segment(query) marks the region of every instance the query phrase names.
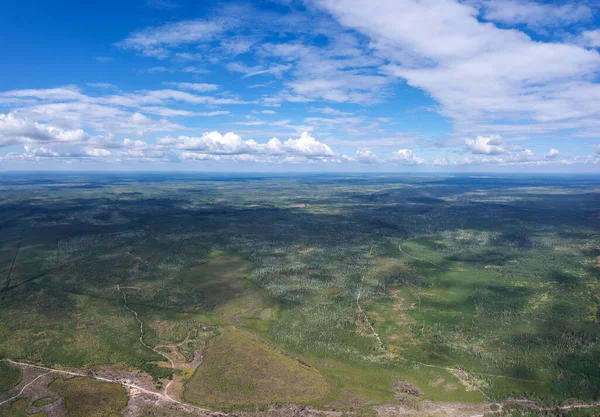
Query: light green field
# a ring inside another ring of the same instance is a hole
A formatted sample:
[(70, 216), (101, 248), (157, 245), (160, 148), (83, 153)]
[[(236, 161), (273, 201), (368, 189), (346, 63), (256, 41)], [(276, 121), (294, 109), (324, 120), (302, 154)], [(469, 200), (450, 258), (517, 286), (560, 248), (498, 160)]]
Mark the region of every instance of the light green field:
[(21, 370), (17, 367), (11, 365), (5, 361), (0, 361), (0, 393), (8, 391), (14, 387), (20, 382), (21, 378)]
[(67, 379), (58, 378), (49, 384), (49, 388), (56, 392), (64, 399), (68, 417), (116, 417), (120, 415), (119, 412), (127, 403), (127, 396), (123, 387), (118, 384), (102, 382), (90, 378), (76, 377), (75, 378)]
[(228, 329), (209, 342), (202, 364), (185, 387), (184, 398), (191, 402), (226, 408), (235, 405), (261, 405), (295, 403), (310, 403), (325, 397), (330, 389), (329, 383), (319, 371), (257, 338), (251, 334), (241, 330)]

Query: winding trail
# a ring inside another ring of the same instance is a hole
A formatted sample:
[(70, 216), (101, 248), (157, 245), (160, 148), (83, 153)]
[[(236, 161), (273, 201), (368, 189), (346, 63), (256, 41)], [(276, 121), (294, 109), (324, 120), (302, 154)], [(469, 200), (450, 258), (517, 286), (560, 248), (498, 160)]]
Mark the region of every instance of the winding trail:
[[(383, 344), (379, 335), (371, 324), (368, 315), (365, 313), (360, 304), (360, 300), (362, 293), (363, 286), (364, 280), (366, 276), (366, 272), (361, 279), (361, 283), (359, 289), (357, 293), (356, 303), (357, 307), (360, 312), (364, 317), (372, 333), (376, 339), (380, 348), (382, 348)], [(372, 245), (369, 252), (369, 257), (372, 257), (374, 247)]]
[[(23, 387), (18, 394), (8, 399), (1, 402), (0, 401), (0, 406), (7, 403), (11, 402), (21, 396), (26, 389), (31, 385), (35, 383), (36, 381), (44, 376), (49, 374), (53, 372), (54, 371), (49, 371), (39, 375), (30, 382), (28, 383), (24, 386)], [(21, 364), (10, 360), (7, 361), (10, 362), (14, 364)]]
[[(124, 308), (132, 313), (140, 325), (140, 333), (139, 340), (142, 345), (147, 348), (158, 354), (167, 360), (170, 364), (172, 370), (175, 371), (176, 367), (172, 359), (160, 351), (156, 347), (152, 347), (146, 344), (143, 339), (144, 335), (143, 322), (139, 318), (138, 313), (127, 305), (127, 297), (125, 292), (121, 289), (120, 284), (117, 284), (116, 289), (122, 294), (123, 304)], [(179, 400), (174, 399), (169, 395), (168, 391), (170, 387), (175, 380), (173, 375), (173, 377), (164, 388), (165, 395), (173, 400), (177, 401)]]
[(60, 370), (42, 366), (6, 359), (6, 361), (14, 365), (24, 367), (34, 368), (49, 371), (39, 376), (22, 388), (19, 394), (7, 400), (3, 401), (0, 405), (12, 401), (20, 396), (28, 386), (29, 386), (45, 375), (53, 373), (72, 376), (92, 378), (102, 382), (115, 383), (119, 384), (128, 389), (130, 395), (134, 395), (139, 392), (150, 395), (162, 400), (179, 405), (189, 410), (201, 412), (206, 414), (211, 413), (216, 416), (224, 416), (224, 414), (188, 404), (173, 398), (163, 393), (149, 390), (127, 380), (115, 379), (107, 378), (88, 373)]

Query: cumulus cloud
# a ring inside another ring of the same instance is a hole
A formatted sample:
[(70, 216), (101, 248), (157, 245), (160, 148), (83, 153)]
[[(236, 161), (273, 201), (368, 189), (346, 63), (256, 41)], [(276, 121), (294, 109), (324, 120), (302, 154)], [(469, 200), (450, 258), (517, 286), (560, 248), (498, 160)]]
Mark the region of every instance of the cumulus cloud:
[(86, 146), (69, 145), (61, 144), (48, 146), (32, 144), (28, 143), (24, 145), (25, 155), (39, 159), (40, 158), (99, 158), (108, 157), (112, 154), (109, 150), (101, 148), (97, 148)]
[(465, 142), (468, 148), (475, 154), (480, 154), (495, 155), (505, 153), (504, 143), (501, 137), (497, 136), (489, 137), (477, 136), (477, 139), (466, 139)]
[(390, 159), (390, 161), (402, 164), (422, 164), (426, 163), (424, 159), (416, 156), (412, 150), (408, 149), (400, 149), (394, 153)]
[(240, 155), (244, 154), (265, 155), (296, 155), (308, 158), (329, 157), (333, 157), (337, 155), (328, 145), (318, 141), (307, 132), (302, 133), (300, 137), (296, 139), (291, 138), (283, 142), (277, 138), (272, 138), (266, 143), (259, 143), (252, 139), (244, 140), (238, 135), (232, 132), (228, 132), (223, 135), (215, 131), (213, 132), (208, 132), (199, 137), (180, 136), (177, 138), (167, 137), (157, 140), (157, 145), (169, 146), (188, 151), (195, 151), (199, 153), (217, 155)]
[[(195, 137), (181, 136), (176, 139), (180, 142), (175, 145), (179, 149), (199, 151), (209, 154), (233, 154), (252, 153), (258, 144), (251, 140), (245, 141), (238, 135), (232, 132), (222, 135), (218, 132), (209, 132), (199, 137)], [(157, 141), (158, 144), (174, 143), (174, 138), (164, 138)]]
[(283, 149), (289, 152), (298, 154), (309, 157), (331, 157), (337, 154), (326, 144), (318, 141), (307, 132), (303, 132), (300, 138), (296, 139), (289, 139), (283, 143)]
[(546, 159), (554, 159), (559, 157), (560, 156), (560, 152), (557, 149), (551, 148), (547, 154), (545, 156)]
[(51, 125), (38, 123), (24, 118), (20, 118), (10, 113), (8, 114), (0, 114), (0, 146), (6, 146), (18, 143), (57, 142), (81, 142), (86, 140), (90, 137), (81, 129), (63, 129)]
[(362, 164), (375, 164), (380, 163), (380, 161), (376, 154), (371, 150), (369, 149), (364, 149), (360, 150), (357, 150), (356, 155), (354, 158), (355, 161)]

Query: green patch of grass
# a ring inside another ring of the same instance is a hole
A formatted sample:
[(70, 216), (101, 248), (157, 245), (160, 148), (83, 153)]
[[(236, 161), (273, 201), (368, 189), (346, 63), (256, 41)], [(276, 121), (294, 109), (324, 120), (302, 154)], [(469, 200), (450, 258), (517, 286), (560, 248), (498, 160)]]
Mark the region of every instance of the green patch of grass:
[(38, 399), (33, 402), (33, 406), (37, 407), (41, 407), (54, 403), (56, 400), (56, 398), (50, 397), (43, 397)]
[(90, 378), (80, 377), (68, 379), (57, 378), (48, 387), (56, 392), (64, 399), (68, 417), (119, 417), (119, 412), (127, 403), (127, 395), (124, 389), (121, 385), (114, 383), (101, 382)]
[(145, 363), (140, 366), (140, 369), (152, 376), (155, 381), (162, 379), (173, 379), (173, 369), (171, 368), (162, 367), (152, 363)]
[(14, 387), (20, 382), (22, 373), (20, 368), (11, 365), (5, 361), (0, 361), (0, 393), (8, 391)]
[(11, 403), (0, 406), (0, 417), (47, 417), (47, 414), (43, 412), (35, 413), (27, 413), (26, 410), (30, 401), (29, 398), (19, 398)]
[(184, 398), (193, 403), (226, 408), (238, 406), (259, 405), (266, 405), (278, 403), (303, 403), (315, 401), (327, 395), (330, 389), (329, 383), (321, 373), (305, 364), (258, 339), (249, 333), (239, 330), (228, 330), (210, 340), (202, 363), (185, 387)]

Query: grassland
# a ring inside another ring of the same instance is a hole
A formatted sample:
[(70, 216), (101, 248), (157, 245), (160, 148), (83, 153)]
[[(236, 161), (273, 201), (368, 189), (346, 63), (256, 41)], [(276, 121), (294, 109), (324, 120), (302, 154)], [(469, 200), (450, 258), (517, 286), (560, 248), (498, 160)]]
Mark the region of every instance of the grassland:
[(0, 393), (8, 391), (14, 387), (20, 382), (21, 378), (21, 370), (17, 367), (12, 366), (4, 361), (0, 361)]
[(272, 346), (246, 332), (240, 331), (229, 330), (210, 340), (202, 363), (186, 386), (184, 398), (193, 403), (198, 403), (225, 408), (237, 405), (267, 405), (293, 403), (309, 403), (324, 397), (328, 392), (328, 383), (323, 375), (308, 364), (289, 356)]
[(127, 403), (127, 396), (125, 390), (119, 384), (100, 382), (90, 378), (74, 377), (76, 378), (66, 379), (58, 378), (49, 385), (49, 388), (55, 391), (64, 399), (68, 417), (116, 417), (120, 415), (119, 412)]
[(28, 406), (29, 400), (28, 398), (20, 398), (14, 402), (9, 405), (0, 406), (0, 417), (47, 417), (47, 414), (42, 412), (36, 413), (28, 413), (26, 410)]
[(369, 413), (379, 404), (416, 404), (424, 400), (475, 403), (527, 397), (547, 406), (597, 400), (600, 392), (600, 206), (600, 179), (596, 177), (360, 176), (246, 177), (175, 174), (170, 176), (136, 175), (94, 176), (58, 174), (47, 178), (0, 176), (0, 212), (0, 357), (50, 366), (145, 375), (169, 395), (202, 406), (237, 410), (296, 402), (328, 410), (351, 410)]

